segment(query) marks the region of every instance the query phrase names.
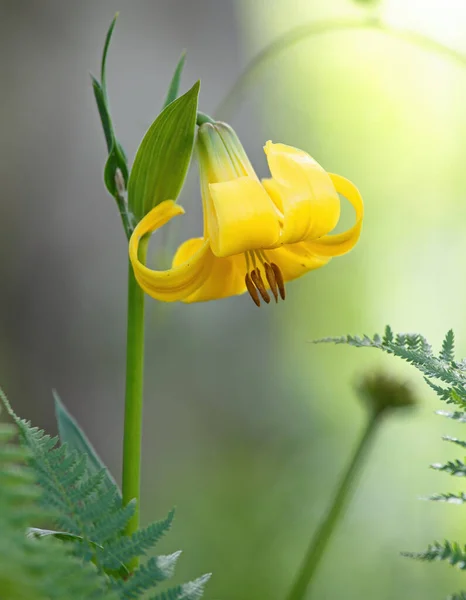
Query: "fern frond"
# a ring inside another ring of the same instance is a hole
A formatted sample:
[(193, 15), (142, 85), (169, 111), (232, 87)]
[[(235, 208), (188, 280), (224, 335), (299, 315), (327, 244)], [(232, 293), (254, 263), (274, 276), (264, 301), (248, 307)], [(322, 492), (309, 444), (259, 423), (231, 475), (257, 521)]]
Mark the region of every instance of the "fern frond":
[(439, 463), (430, 465), (432, 469), (448, 473), (452, 475), (461, 477), (466, 476), (466, 464), (462, 461), (458, 459), (452, 461), (448, 461), (447, 463), (441, 464)]
[(94, 566), (90, 564), (83, 565), (81, 561), (71, 555), (70, 545), (51, 537), (42, 539), (24, 534), (31, 523), (44, 518), (44, 511), (39, 507), (40, 491), (37, 486), (33, 470), (25, 466), (25, 461), (28, 457), (28, 451), (7, 444), (16, 433), (16, 427), (4, 425), (0, 425), (0, 583), (1, 597), (10, 600), (23, 600), (31, 598), (38, 600), (81, 600), (85, 598), (91, 600), (118, 600), (118, 596), (108, 588), (106, 579), (98, 574)]
[(466, 423), (466, 412), (459, 411), (451, 412), (440, 410), (439, 410), (435, 412), (437, 415), (446, 417), (453, 420), (457, 421), (461, 423)]
[[(395, 334), (388, 325), (383, 337), (377, 334), (372, 337), (345, 336), (337, 338), (326, 338), (323, 342), (345, 343), (357, 347), (373, 347), (399, 357), (416, 367), (424, 376), (424, 380), (443, 402), (456, 405), (459, 409), (451, 412), (437, 410), (437, 414), (461, 423), (466, 423), (466, 360), (456, 361), (454, 355), (454, 335), (452, 330), (448, 331), (444, 338), (440, 352), (436, 356), (427, 340), (419, 334)], [(462, 570), (466, 570), (466, 547), (449, 541), (441, 543), (437, 542), (429, 546), (425, 552), (417, 553), (404, 553), (405, 556), (425, 561), (446, 561)], [(457, 476), (466, 476), (466, 461), (457, 459), (443, 464), (432, 464), (431, 468)], [(466, 492), (435, 494), (427, 498), (433, 501), (460, 504), (466, 504)], [(466, 441), (445, 435), (443, 439), (466, 449)], [(466, 600), (466, 592), (461, 592), (450, 597), (450, 600)]]
[(128, 600), (137, 599), (144, 592), (151, 589), (157, 584), (171, 578), (173, 575), (177, 561), (182, 552), (179, 551), (170, 555), (164, 556), (153, 557), (133, 572), (130, 577), (124, 580), (120, 579), (114, 582), (114, 587), (118, 592), (121, 599)]
[(439, 357), (447, 362), (452, 362), (454, 359), (454, 333), (451, 328), (447, 333), (443, 341), (442, 345), (442, 349), (439, 355)]
[(174, 516), (174, 510), (171, 510), (166, 519), (153, 523), (144, 529), (139, 530), (130, 536), (121, 536), (109, 542), (103, 551), (98, 551), (101, 564), (108, 570), (118, 570), (122, 564), (126, 564), (136, 556), (140, 557), (146, 555), (148, 551), (154, 547), (161, 538), (171, 527)]
[(444, 502), (454, 504), (462, 504), (466, 503), (466, 494), (462, 493), (452, 493), (436, 494), (432, 494), (424, 499), (437, 502)]
[(431, 562), (434, 561), (446, 561), (450, 564), (462, 570), (466, 570), (466, 546), (461, 546), (455, 542), (446, 541), (442, 543), (436, 542), (428, 546), (427, 551), (416, 553), (407, 552), (402, 553), (404, 556), (418, 560)]
[[(96, 471), (96, 464), (90, 462), (87, 453), (69, 449), (66, 445), (58, 446), (58, 438), (53, 438), (16, 415), (0, 389), (0, 398), (17, 425), (22, 445), (27, 449), (29, 464), (42, 492), (40, 499), (41, 506), (51, 514), (56, 531), (49, 532), (45, 537), (67, 539), (67, 545), (76, 558), (93, 564), (92, 568), (105, 579), (107, 590), (112, 590), (120, 600), (131, 600), (139, 598), (171, 576), (180, 553), (151, 558), (130, 574), (125, 565), (148, 554), (171, 526), (175, 511), (170, 512), (166, 519), (154, 523), (128, 536), (123, 533), (136, 508), (134, 500), (123, 507), (119, 490), (109, 478), (105, 466)], [(181, 586), (182, 592), (180, 599), (200, 597), (189, 591), (194, 583)], [(193, 589), (201, 589), (201, 578)], [(35, 524), (29, 521), (28, 528)]]
[[(452, 330), (447, 333), (443, 342), (442, 349), (437, 357), (433, 354), (431, 346), (424, 336), (416, 333), (402, 333), (394, 334), (388, 325), (382, 338), (378, 333), (371, 337), (366, 335), (362, 337), (348, 335), (335, 338), (324, 338), (316, 343), (326, 343), (347, 344), (357, 347), (370, 347), (377, 348), (389, 354), (395, 355), (411, 364), (423, 373), (427, 382), (446, 403), (455, 404), (466, 411), (466, 362), (454, 362), (454, 338)], [(435, 383), (436, 379), (449, 387), (444, 388)]]
[(210, 580), (211, 574), (206, 574), (195, 580), (182, 585), (177, 586), (166, 591), (150, 599), (152, 600), (198, 600), (202, 597), (206, 583)]
[(457, 445), (463, 448), (466, 448), (466, 441), (453, 437), (445, 435), (441, 438), (445, 441), (447, 441)]

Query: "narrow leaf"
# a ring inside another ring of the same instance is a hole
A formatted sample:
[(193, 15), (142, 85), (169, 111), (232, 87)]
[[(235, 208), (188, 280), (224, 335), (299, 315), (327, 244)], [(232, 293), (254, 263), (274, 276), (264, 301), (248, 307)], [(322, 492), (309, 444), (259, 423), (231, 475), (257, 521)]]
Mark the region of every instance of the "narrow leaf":
[(106, 99), (106, 95), (100, 83), (91, 75), (94, 94), (98, 109), (106, 141), (108, 153), (112, 148), (114, 137), (114, 133)]
[(175, 200), (178, 196), (183, 185), (191, 159), (193, 149), (200, 82), (197, 82), (188, 92), (167, 106), (157, 118), (146, 133), (137, 152), (128, 185), (128, 202), (130, 210), (137, 218), (141, 218), (162, 201), (169, 199)]
[(103, 91), (105, 96), (107, 95), (106, 84), (106, 63), (108, 50), (112, 36), (119, 13), (117, 12), (114, 17), (111, 23), (106, 36), (103, 52), (102, 58), (101, 69), (101, 82)]
[[(60, 540), (65, 541), (75, 541), (84, 542), (84, 537), (67, 532), (31, 527), (26, 530), (26, 536), (30, 538), (40, 538), (53, 537)], [(102, 548), (102, 546), (94, 543), (93, 545), (97, 547)]]
[(174, 101), (178, 96), (179, 85), (186, 58), (186, 51), (183, 51), (177, 65), (172, 78), (167, 94), (164, 105), (164, 108)]
[(66, 443), (70, 451), (76, 450), (79, 454), (83, 454), (87, 455), (89, 471), (94, 475), (104, 469), (106, 475), (105, 480), (106, 487), (118, 488), (114, 479), (85, 434), (77, 422), (68, 411), (60, 399), (57, 393), (54, 391), (55, 410), (59, 433), (60, 440), (62, 444)]

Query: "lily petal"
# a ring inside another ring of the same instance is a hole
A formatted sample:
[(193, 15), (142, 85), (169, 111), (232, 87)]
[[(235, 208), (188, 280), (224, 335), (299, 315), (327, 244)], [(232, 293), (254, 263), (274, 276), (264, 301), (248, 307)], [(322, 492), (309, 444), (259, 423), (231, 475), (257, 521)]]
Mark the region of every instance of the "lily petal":
[[(245, 278), (245, 260), (243, 255), (224, 258), (218, 258), (212, 254), (212, 266), (210, 274), (208, 278), (195, 292), (183, 300), (188, 303), (213, 300), (241, 294), (246, 291)], [(173, 260), (173, 268), (187, 261), (201, 249), (204, 242), (204, 238), (192, 238), (183, 243), (178, 249)]]
[(272, 250), (266, 251), (267, 260), (271, 263), (275, 263), (279, 268), (282, 273), (284, 281), (290, 281), (302, 276), (309, 271), (317, 269), (327, 264), (331, 259), (330, 257), (318, 256), (309, 251), (306, 242), (301, 242), (296, 244), (288, 245)]
[(268, 140), (264, 148), (273, 180), (263, 180), (264, 185), (284, 217), (283, 228), (280, 243), (292, 243), (311, 238), (316, 239), (330, 232), (337, 224), (340, 214), (340, 200), (329, 175), (314, 159), (305, 152), (284, 144), (275, 144)]
[(184, 209), (170, 199), (159, 204), (146, 215), (137, 225), (131, 237), (129, 245), (129, 256), (132, 264), (135, 277), (141, 288), (149, 295), (158, 300), (170, 302), (184, 299), (199, 289), (209, 276), (212, 266), (213, 258), (208, 241), (204, 242), (188, 260), (176, 267), (165, 271), (158, 271), (150, 269), (141, 262), (138, 257), (139, 244), (142, 237), (160, 228), (175, 216), (184, 214)]
[(209, 220), (209, 232), (212, 251), (217, 257), (226, 257), (242, 253), (249, 250), (271, 247), (278, 241), (280, 234), (280, 227), (276, 207), (259, 181), (251, 177), (245, 176), (229, 181), (209, 184), (209, 188), (212, 201), (213, 218)]
[(343, 255), (351, 250), (356, 244), (359, 239), (361, 231), (364, 212), (364, 207), (362, 198), (358, 190), (354, 184), (344, 177), (334, 174), (329, 174), (332, 181), (337, 191), (349, 201), (355, 209), (356, 217), (356, 221), (355, 225), (343, 233), (324, 236), (317, 240), (304, 242), (309, 251), (321, 256), (326, 256), (330, 257)]

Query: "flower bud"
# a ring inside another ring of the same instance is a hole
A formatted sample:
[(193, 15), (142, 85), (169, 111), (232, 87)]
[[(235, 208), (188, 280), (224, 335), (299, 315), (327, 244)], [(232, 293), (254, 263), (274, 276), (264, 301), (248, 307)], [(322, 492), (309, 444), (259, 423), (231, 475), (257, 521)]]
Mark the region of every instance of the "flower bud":
[(418, 400), (411, 386), (407, 382), (402, 380), (397, 376), (379, 371), (375, 371), (362, 377), (355, 387), (357, 391), (363, 401), (372, 413), (379, 415), (388, 410), (403, 408), (410, 408), (418, 404)]

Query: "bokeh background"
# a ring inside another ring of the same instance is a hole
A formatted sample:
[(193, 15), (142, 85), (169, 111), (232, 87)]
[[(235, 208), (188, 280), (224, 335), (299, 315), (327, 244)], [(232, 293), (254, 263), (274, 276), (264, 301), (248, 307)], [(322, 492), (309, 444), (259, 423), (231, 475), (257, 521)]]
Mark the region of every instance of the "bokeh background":
[[(445, 565), (428, 566), (401, 558), (400, 551), (421, 549), (434, 539), (466, 537), (462, 508), (421, 502), (418, 497), (454, 487), (449, 479), (428, 469), (430, 463), (456, 456), (455, 450), (440, 440), (443, 433), (462, 435), (461, 428), (434, 415), (439, 404), (414, 370), (374, 351), (337, 346), (314, 346), (309, 341), (323, 336), (381, 331), (387, 322), (400, 331), (421, 331), (437, 345), (448, 327), (456, 330), (460, 355), (466, 352), (466, 287), (463, 279), (466, 250), (466, 68), (459, 62), (378, 31), (365, 29), (316, 36), (296, 44), (262, 65), (239, 93), (230, 98), (222, 117), (235, 127), (261, 175), (267, 174), (262, 145), (269, 138), (306, 149), (330, 171), (341, 173), (356, 182), (365, 197), (367, 214), (361, 243), (351, 254), (289, 285), (287, 302), (258, 310), (246, 296), (202, 305), (160, 305), (148, 300), (147, 366), (142, 506), (144, 522), (162, 517), (176, 504), (177, 518), (171, 534), (158, 546), (161, 552), (185, 550), (176, 574), (180, 581), (213, 571), (205, 598), (228, 600), (282, 600), (364, 424), (365, 414), (354, 393), (354, 380), (378, 367), (408, 379), (422, 400), (417, 412), (385, 422), (348, 511), (317, 576), (308, 598), (435, 599), (462, 587), (461, 575)], [(390, 26), (425, 34), (455, 50), (466, 52), (466, 6), (463, 0), (387, 0), (377, 3), (342, 0), (110, 0), (73, 2), (64, 0), (0, 1), (0, 188), (0, 380), (18, 413), (55, 433), (51, 389), (56, 388), (119, 480), (123, 403), (127, 250), (116, 207), (101, 183), (105, 149), (88, 73), (97, 73), (105, 32), (115, 11), (121, 11), (109, 56), (109, 92), (118, 134), (130, 158), (159, 110), (174, 67), (183, 47), (188, 55), (182, 90), (201, 77), (201, 110), (213, 114), (250, 59), (277, 36), (304, 23), (331, 18), (363, 18), (374, 11)], [(194, 169), (180, 199), (189, 214), (163, 238), (168, 245), (200, 231), (201, 210)]]

